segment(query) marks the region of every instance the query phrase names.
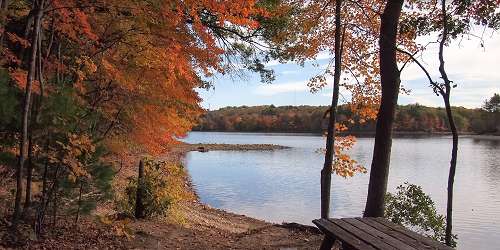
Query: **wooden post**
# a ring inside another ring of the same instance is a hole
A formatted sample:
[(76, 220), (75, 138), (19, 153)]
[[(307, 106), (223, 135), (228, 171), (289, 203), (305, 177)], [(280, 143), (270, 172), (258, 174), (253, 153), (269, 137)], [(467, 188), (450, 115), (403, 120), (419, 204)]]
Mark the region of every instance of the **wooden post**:
[(331, 250), (333, 246), (333, 245), (335, 242), (335, 240), (329, 236), (327, 236), (325, 235), (324, 239), (320, 247), (320, 250)]
[(137, 186), (136, 198), (135, 211), (135, 217), (139, 219), (145, 217), (144, 212), (143, 196), (144, 194), (144, 166), (143, 161), (142, 159), (139, 163), (138, 175)]

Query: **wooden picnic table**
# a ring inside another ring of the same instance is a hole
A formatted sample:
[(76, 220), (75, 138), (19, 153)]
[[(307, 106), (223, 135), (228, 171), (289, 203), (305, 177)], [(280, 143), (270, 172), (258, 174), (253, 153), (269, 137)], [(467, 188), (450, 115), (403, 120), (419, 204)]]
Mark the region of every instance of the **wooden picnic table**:
[(342, 249), (352, 249), (373, 250), (378, 249), (382, 250), (389, 249), (402, 249), (406, 250), (427, 249), (452, 250), (453, 248), (434, 240), (407, 229), (399, 225), (382, 218), (375, 218), (370, 217), (366, 218), (352, 218), (330, 219), (321, 219), (313, 220), (313, 223), (326, 235), (320, 249), (331, 249), (336, 239), (342, 243)]

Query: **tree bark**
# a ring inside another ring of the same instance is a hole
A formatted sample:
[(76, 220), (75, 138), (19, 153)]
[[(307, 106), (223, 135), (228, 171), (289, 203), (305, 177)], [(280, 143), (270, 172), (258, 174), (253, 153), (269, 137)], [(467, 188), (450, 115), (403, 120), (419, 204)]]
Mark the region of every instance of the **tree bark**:
[(452, 147), (452, 154), (450, 162), (450, 166), (448, 179), (447, 196), (447, 210), (446, 221), (445, 242), (447, 246), (452, 246), (452, 221), (453, 199), (454, 180), (455, 176), (458, 151), (458, 133), (454, 121), (451, 108), (449, 95), (448, 94), (445, 100), (445, 106), (449, 124), (452, 135), (453, 144)]
[[(28, 144), (28, 156), (27, 169), (26, 184), (25, 199), (24, 208), (25, 210), (31, 206), (31, 190), (32, 182), (33, 162), (33, 146), (32, 131), (30, 131), (29, 135)], [(31, 130), (31, 126), (30, 125), (30, 130)]]
[(381, 103), (377, 117), (375, 142), (372, 162), (371, 166), (367, 200), (364, 213), (364, 217), (382, 217), (384, 214), (384, 201), (387, 188), (387, 183), (389, 171), (392, 142), (392, 132), (400, 85), (400, 73), (397, 66), (396, 55), (396, 44), (399, 18), (402, 10), (403, 0), (396, 0), (392, 1), (387, 1), (381, 20), (380, 36), (379, 40), (380, 46), (380, 71), (382, 91)]
[(334, 46), (335, 52), (334, 85), (333, 87), (332, 100), (328, 125), (326, 145), (325, 162), (321, 174), (321, 218), (328, 218), (330, 210), (331, 182), (332, 167), (334, 155), (335, 135), (336, 114), (339, 96), (339, 88), (341, 72), (341, 59), (342, 55), (341, 50), (341, 11), (342, 1), (340, 0), (336, 0), (335, 17), (335, 42)]
[(37, 209), (37, 212), (35, 226), (35, 235), (38, 237), (41, 233), (43, 226), (47, 201), (47, 194), (48, 164), (49, 162), (48, 157), (50, 146), (50, 141), (51, 135), (49, 131), (47, 134), (46, 152), (46, 156), (42, 180), (42, 193), (40, 197), (40, 204)]
[(79, 190), (78, 205), (75, 218), (75, 226), (77, 225), (79, 218), (80, 211), (82, 200), (83, 183), (83, 180), (80, 180)]
[(144, 165), (142, 159), (139, 163), (138, 176), (137, 187), (136, 196), (135, 217), (139, 219), (145, 217), (144, 210), (143, 198), (144, 194)]
[(38, 39), (40, 32), (42, 18), (43, 14), (44, 0), (34, 2), (34, 7), (36, 10), (36, 14), (34, 28), (31, 41), (31, 56), (30, 60), (25, 93), (22, 117), (22, 126), (20, 148), (20, 154), (18, 164), (16, 171), (16, 192), (14, 209), (13, 220), (14, 228), (17, 224), (21, 214), (21, 201), (23, 190), (22, 182), (23, 176), (23, 169), (26, 159), (28, 151), (28, 133), (30, 106), (32, 91), (32, 86), (36, 71), (36, 59), (38, 43)]
[[(0, 11), (4, 13), (1, 13), (7, 15), (9, 2), (8, 0), (0, 0)], [(0, 22), (3, 24), (0, 26), (0, 30), (4, 29), (5, 22), (7, 18), (4, 16), (2, 16), (2, 19), (4, 20), (0, 20)], [(4, 32), (0, 32), (0, 45), (3, 45), (4, 41)]]
[[(57, 220), (58, 200), (59, 181), (58, 177), (59, 167), (58, 165), (54, 174), (53, 184), (51, 192), (53, 192), (53, 209), (52, 212), (53, 212), (52, 217), (52, 227), (55, 227), (56, 225)], [(49, 200), (50, 202), (50, 198), (49, 196)], [(52, 195), (52, 194), (50, 195), (51, 197)]]
[[(29, 133), (28, 160), (26, 182), (25, 200), (24, 209), (28, 208), (31, 204), (31, 193), (32, 185), (33, 165), (33, 131), (38, 127), (36, 126), (40, 120), (40, 111), (42, 103), (44, 92), (44, 82), (42, 69), (43, 69), (42, 61), (43, 57), (42, 52), (42, 44), (43, 34), (40, 30), (37, 41), (38, 45), (37, 52), (36, 72), (36, 76), (35, 76), (39, 83), (40, 87), (40, 92), (38, 96), (37, 95), (33, 96), (29, 115), (31, 120), (29, 127)], [(34, 115), (31, 114), (34, 112)]]

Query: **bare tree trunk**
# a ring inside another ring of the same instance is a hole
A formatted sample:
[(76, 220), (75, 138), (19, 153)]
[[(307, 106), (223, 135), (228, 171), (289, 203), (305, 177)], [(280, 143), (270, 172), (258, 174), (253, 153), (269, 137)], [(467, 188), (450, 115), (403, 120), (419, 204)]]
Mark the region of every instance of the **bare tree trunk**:
[[(27, 173), (26, 180), (26, 184), (25, 199), (24, 208), (25, 210), (30, 207), (31, 203), (31, 190), (32, 182), (33, 162), (33, 146), (32, 131), (30, 131), (29, 135), (28, 152)], [(30, 126), (30, 130), (32, 130), (32, 126)]]
[(53, 203), (53, 208), (52, 213), (53, 211), (52, 218), (52, 227), (55, 228), (56, 226), (57, 219), (58, 201), (58, 188), (59, 190), (58, 174), (56, 170), (54, 181), (53, 187), (54, 186), (53, 190), (54, 194)]
[[(43, 34), (40, 30), (38, 37), (38, 41), (36, 69), (36, 78), (38, 80), (40, 87), (40, 92), (38, 96), (34, 95), (30, 110), (31, 123), (29, 126), (29, 136), (28, 159), (26, 183), (25, 201), (24, 208), (29, 208), (31, 204), (31, 189), (32, 185), (33, 165), (33, 139), (33, 131), (40, 119), (40, 111), (43, 99), (44, 91), (43, 67), (42, 62), (43, 57), (42, 52), (42, 36)], [(34, 115), (31, 114), (34, 112)]]
[(395, 113), (400, 85), (400, 74), (397, 66), (396, 55), (396, 44), (399, 18), (404, 0), (394, 0), (389, 2), (388, 0), (381, 18), (380, 42), (380, 69), (382, 92), (381, 103), (377, 117), (376, 132), (373, 157), (370, 173), (370, 178), (366, 205), (364, 213), (364, 217), (382, 217), (384, 213), (385, 194), (387, 189), (387, 183), (389, 171), (392, 142), (392, 132)]
[(139, 161), (138, 178), (137, 185), (136, 196), (135, 217), (138, 218), (143, 218), (145, 217), (144, 210), (143, 198), (144, 194), (144, 167), (143, 160)]
[[(56, 72), (56, 81), (57, 85), (60, 85), (62, 81), (62, 79), (60, 67), (57, 67)], [(58, 63), (62, 64), (61, 49), (61, 41), (58, 41), (57, 54)]]
[(452, 246), (452, 221), (453, 199), (454, 180), (455, 176), (458, 151), (458, 132), (454, 120), (451, 108), (450, 99), (452, 86), (452, 82), (449, 78), (445, 69), (444, 53), (444, 49), (448, 36), (448, 29), (446, 5), (446, 0), (441, 0), (441, 10), (443, 30), (439, 48), (439, 63), (440, 61), (439, 69), (440, 75), (444, 82), (444, 94), (442, 90), (441, 93), (445, 106), (449, 126), (452, 133), (452, 151), (449, 172), (447, 190), (447, 210), (446, 219), (445, 242), (447, 246)]
[(33, 33), (31, 43), (31, 55), (28, 73), (24, 102), (21, 137), (20, 148), (20, 155), (16, 172), (16, 192), (13, 219), (13, 227), (16, 227), (21, 214), (21, 201), (23, 190), (22, 182), (23, 176), (23, 167), (24, 167), (28, 151), (28, 133), (30, 106), (32, 91), (32, 86), (36, 71), (36, 59), (38, 43), (38, 37), (40, 33), (41, 24), (43, 13), (44, 0), (34, 2), (34, 7), (36, 10), (36, 15)]
[(445, 242), (448, 246), (452, 246), (452, 220), (453, 200), (453, 196), (454, 180), (455, 176), (457, 159), (458, 151), (458, 133), (454, 121), (451, 108), (449, 95), (448, 94), (445, 100), (445, 106), (449, 124), (452, 134), (453, 145), (452, 148), (452, 154), (450, 164), (449, 174), (448, 178), (447, 197), (447, 210), (446, 223)]
[(35, 233), (38, 237), (39, 236), (43, 228), (44, 219), (45, 215), (45, 211), (48, 197), (47, 192), (48, 167), (48, 161), (49, 163), (48, 157), (50, 145), (50, 131), (47, 135), (46, 153), (47, 157), (45, 160), (44, 169), (42, 180), (42, 194), (40, 197), (40, 204), (37, 210), (37, 213), (35, 225)]
[[(3, 12), (3, 14), (7, 15), (7, 13), (9, 2), (8, 0), (0, 0), (0, 12)], [(4, 16), (2, 16), (2, 19), (4, 20), (0, 20), (1, 26), (0, 25), (0, 30), (3, 29), (4, 29), (5, 22), (7, 18)], [(0, 35), (0, 46), (3, 45), (4, 41), (4, 32), (1, 32)]]
[(76, 214), (75, 219), (75, 226), (77, 225), (79, 218), (80, 211), (82, 198), (83, 182), (83, 180), (80, 180), (79, 195), (78, 201), (78, 205)]
[(335, 18), (335, 58), (334, 81), (332, 100), (329, 117), (327, 134), (326, 147), (325, 160), (323, 168), (321, 172), (321, 218), (328, 218), (330, 210), (331, 184), (332, 167), (334, 154), (335, 134), (336, 114), (339, 96), (339, 89), (341, 70), (341, 14), (342, 0), (336, 0)]

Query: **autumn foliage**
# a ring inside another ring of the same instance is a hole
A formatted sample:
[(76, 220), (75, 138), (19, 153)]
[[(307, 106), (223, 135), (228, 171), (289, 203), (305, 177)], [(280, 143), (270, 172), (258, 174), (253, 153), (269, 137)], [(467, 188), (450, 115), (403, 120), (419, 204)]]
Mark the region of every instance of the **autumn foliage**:
[[(253, 36), (260, 26), (258, 20), (270, 16), (265, 8), (258, 6), (256, 1), (125, 1), (36, 0), (32, 1), (0, 1), (1, 13), (0, 38), (0, 84), (3, 119), (0, 123), (2, 160), (0, 164), (13, 167), (18, 156), (21, 160), (16, 170), (17, 182), (14, 226), (21, 215), (21, 196), (25, 197), (24, 210), (36, 209), (35, 232), (42, 233), (49, 210), (55, 222), (60, 203), (79, 207), (71, 212), (77, 220), (85, 199), (96, 201), (107, 196), (113, 175), (120, 166), (134, 164), (139, 154), (157, 156), (166, 152), (191, 129), (202, 110), (196, 88), (209, 88), (212, 75), (232, 73), (235, 63), (241, 61), (244, 68), (263, 73), (263, 77), (271, 77), (271, 73), (262, 67), (262, 63), (257, 59)], [(14, 108), (4, 107), (4, 100), (12, 100), (7, 104)], [(32, 185), (42, 188), (34, 193)]]
[[(388, 1), (374, 0), (348, 1), (258, 0), (171, 0), (128, 1), (116, 0), (0, 0), (0, 171), (16, 181), (12, 226), (14, 230), (23, 218), (27, 219), (37, 237), (43, 234), (47, 225), (56, 225), (59, 214), (74, 216), (77, 225), (80, 213), (91, 211), (97, 201), (109, 200), (113, 195), (113, 178), (125, 166), (135, 166), (139, 158), (146, 155), (156, 157), (168, 152), (198, 121), (203, 112), (197, 89), (211, 88), (214, 76), (222, 74), (240, 75), (245, 69), (259, 73), (263, 82), (270, 83), (275, 77), (265, 64), (272, 59), (304, 64), (325, 55), (330, 59), (329, 64), (308, 82), (311, 92), (316, 92), (330, 83), (332, 77), (348, 98), (336, 114), (339, 91), (335, 91), (330, 112), (313, 110), (304, 119), (287, 111), (280, 115), (270, 106), (261, 111), (263, 116), (230, 114), (215, 122), (209, 113), (204, 118), (210, 129), (245, 130), (276, 128), (280, 126), (304, 130), (322, 131), (322, 124), (327, 117), (330, 121), (329, 150), (336, 159), (325, 161), (328, 169), (344, 177), (367, 171), (346, 153), (356, 143), (353, 136), (335, 136), (335, 131), (346, 133), (373, 126), (380, 103), (380, 36), (381, 14)], [(452, 1), (444, 11), (439, 11), (439, 1), (411, 1), (405, 1), (398, 32), (396, 66), (401, 66), (395, 78), (427, 45), (416, 44), (416, 38), (440, 31), (444, 22), (448, 36), (442, 36), (441, 46), (479, 26), (498, 29), (500, 25), (498, 9), (499, 0), (479, 1)], [(397, 123), (401, 128), (419, 130), (418, 124), (446, 129), (439, 114), (417, 106), (402, 107)], [(429, 77), (431, 85), (437, 94), (442, 94), (441, 88), (450, 88), (451, 81), (435, 82)], [(164, 187), (151, 183), (158, 192), (167, 192)], [(489, 122), (483, 129), (491, 130)], [(454, 112), (466, 112), (457, 107)], [(168, 203), (158, 202), (160, 208)], [(167, 190), (172, 194), (179, 190)], [(403, 85), (400, 90), (407, 93)]]

